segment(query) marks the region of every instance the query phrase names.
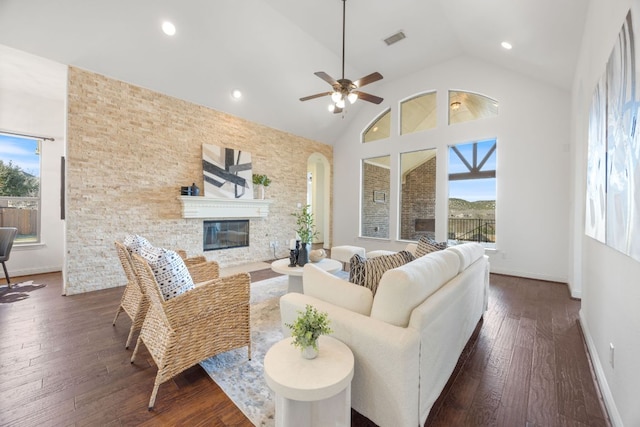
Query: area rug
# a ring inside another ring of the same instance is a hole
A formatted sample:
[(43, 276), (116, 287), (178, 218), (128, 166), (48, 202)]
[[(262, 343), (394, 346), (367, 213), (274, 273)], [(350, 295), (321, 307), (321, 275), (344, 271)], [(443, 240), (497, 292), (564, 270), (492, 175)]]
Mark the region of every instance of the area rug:
[(280, 276), (251, 284), (251, 316), (252, 360), (247, 360), (247, 353), (246, 348), (231, 351), (202, 361), (201, 365), (209, 375), (255, 426), (274, 427), (275, 399), (274, 394), (265, 383), (263, 372), (263, 363), (265, 354), (271, 346), (283, 338), (280, 322), (279, 298), (286, 293), (288, 282), (288, 276)]

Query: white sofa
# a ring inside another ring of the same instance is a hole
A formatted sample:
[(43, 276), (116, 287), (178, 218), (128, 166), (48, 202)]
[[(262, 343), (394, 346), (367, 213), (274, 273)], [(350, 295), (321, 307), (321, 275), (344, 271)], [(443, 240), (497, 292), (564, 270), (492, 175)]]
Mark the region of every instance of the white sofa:
[(303, 281), (304, 294), (290, 293), (281, 297), (280, 306), (284, 335), (290, 334), (284, 323), (292, 323), (307, 303), (327, 313), (331, 321), (332, 335), (349, 346), (355, 356), (355, 372), (352, 383), (352, 408), (382, 427), (422, 426), (453, 371), (461, 353), (486, 309), (489, 278), (489, 265), (482, 246), (475, 243), (467, 243), (426, 255), (400, 267), (384, 272), (374, 297), (368, 288), (356, 285), (325, 272), (310, 263), (304, 266)]

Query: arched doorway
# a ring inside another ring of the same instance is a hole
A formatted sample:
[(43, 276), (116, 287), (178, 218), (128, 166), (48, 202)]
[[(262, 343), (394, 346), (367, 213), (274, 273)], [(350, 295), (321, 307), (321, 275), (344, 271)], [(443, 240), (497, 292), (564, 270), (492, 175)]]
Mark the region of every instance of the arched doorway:
[(331, 246), (330, 223), (330, 193), (331, 177), (330, 164), (327, 158), (323, 155), (319, 153), (314, 153), (309, 156), (307, 166), (308, 185), (307, 190), (307, 202), (310, 206), (314, 216), (316, 228), (318, 232), (318, 237), (314, 243), (322, 243), (324, 249), (329, 249)]

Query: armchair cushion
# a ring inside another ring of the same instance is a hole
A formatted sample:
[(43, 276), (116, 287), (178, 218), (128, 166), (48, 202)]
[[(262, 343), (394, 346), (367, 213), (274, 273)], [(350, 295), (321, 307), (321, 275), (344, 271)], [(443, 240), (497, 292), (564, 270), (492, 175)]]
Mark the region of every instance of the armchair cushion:
[(194, 288), (194, 282), (185, 263), (179, 255), (174, 251), (162, 248), (150, 247), (140, 247), (140, 254), (148, 263), (151, 268), (165, 301)]
[(142, 248), (153, 248), (153, 245), (145, 238), (136, 234), (128, 234), (123, 241), (123, 245), (128, 249), (130, 253), (134, 253), (139, 254)]

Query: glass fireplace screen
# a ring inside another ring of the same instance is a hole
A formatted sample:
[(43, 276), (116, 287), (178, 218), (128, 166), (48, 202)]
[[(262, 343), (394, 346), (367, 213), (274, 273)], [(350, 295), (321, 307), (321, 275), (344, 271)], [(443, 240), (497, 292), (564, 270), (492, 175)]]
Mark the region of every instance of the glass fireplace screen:
[(203, 250), (206, 251), (249, 246), (249, 220), (217, 220), (215, 221), (204, 221), (203, 246)]

